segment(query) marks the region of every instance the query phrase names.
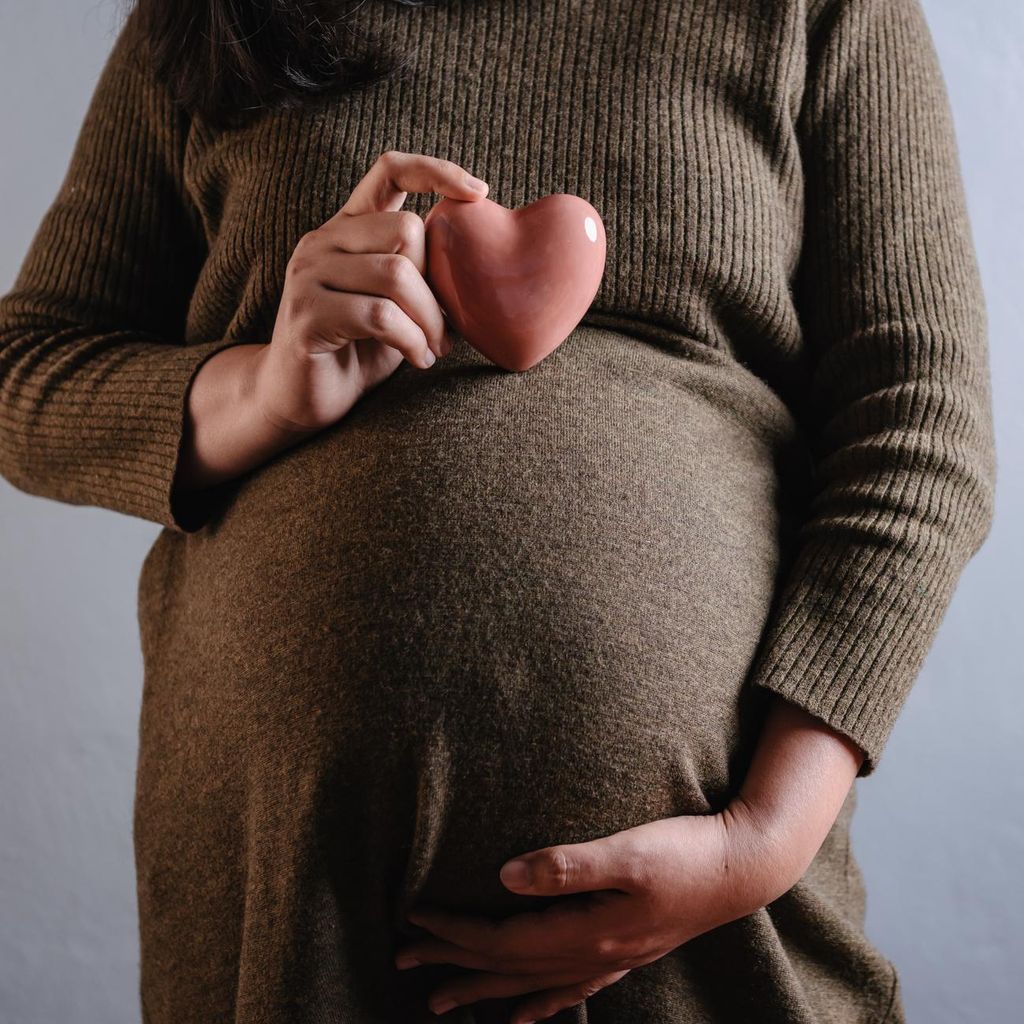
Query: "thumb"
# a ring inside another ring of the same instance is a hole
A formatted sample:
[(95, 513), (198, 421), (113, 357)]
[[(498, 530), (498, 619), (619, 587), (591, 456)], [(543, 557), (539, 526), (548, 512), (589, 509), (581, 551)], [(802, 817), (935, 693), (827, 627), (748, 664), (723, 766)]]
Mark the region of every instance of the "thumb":
[(557, 895), (586, 892), (605, 889), (627, 889), (635, 873), (636, 862), (634, 850), (614, 835), (582, 843), (551, 846), (511, 859), (501, 869), (499, 877), (506, 887), (516, 892), (543, 895)]

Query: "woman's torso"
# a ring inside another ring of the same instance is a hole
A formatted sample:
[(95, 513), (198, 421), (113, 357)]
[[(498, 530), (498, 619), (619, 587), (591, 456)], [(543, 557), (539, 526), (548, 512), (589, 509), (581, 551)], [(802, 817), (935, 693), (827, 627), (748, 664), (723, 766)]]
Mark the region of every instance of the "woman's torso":
[[(186, 172), (209, 248), (187, 319), (188, 339), (268, 340), (290, 250), (302, 234), (331, 216), (380, 152), (392, 148), (449, 157), (490, 182), (490, 198), (512, 208), (554, 191), (581, 194), (601, 212), (608, 234), (607, 271), (591, 310), (561, 347), (528, 373), (505, 374), (462, 343), (427, 373), (404, 364), (336, 425), (236, 481), (220, 514), (194, 535), (164, 530), (147, 557), (140, 583), (140, 621), (146, 665), (136, 822), (144, 951), (180, 925), (168, 897), (188, 887), (198, 927), (224, 955), (185, 982), (207, 988), (242, 978), (233, 1005), (255, 1009), (267, 995), (255, 978), (288, 968), (313, 993), (349, 974), (364, 991), (331, 994), (361, 1014), (402, 985), (366, 952), (394, 941), (402, 910), (418, 898), (495, 914), (524, 907), (496, 878), (508, 856), (553, 843), (580, 841), (659, 817), (718, 809), (740, 782), (768, 697), (743, 685), (770, 610), (804, 462), (797, 425), (784, 400), (801, 345), (787, 286), (800, 239), (800, 186), (792, 130), (802, 73), (803, 5), (455, 3), (446, 8), (411, 8), (367, 0), (353, 17), (397, 32), (398, 47), (415, 52), (410, 77), (217, 135), (197, 124), (187, 140)], [(837, 930), (864, 975), (839, 984), (808, 971), (804, 998), (857, 1007), (863, 985), (888, 982), (888, 963), (858, 942), (861, 895), (845, 842), (852, 800), (807, 878), (808, 917)], [(682, 956), (645, 974), (677, 978), (706, 1009), (729, 997)], [(772, 924), (761, 912), (722, 938), (751, 943)], [(794, 963), (776, 947), (767, 972), (791, 987)], [(751, 51), (762, 54), (756, 80), (734, 71)], [(423, 214), (438, 197), (410, 195), (406, 207)], [(196, 878), (196, 859), (220, 868)]]

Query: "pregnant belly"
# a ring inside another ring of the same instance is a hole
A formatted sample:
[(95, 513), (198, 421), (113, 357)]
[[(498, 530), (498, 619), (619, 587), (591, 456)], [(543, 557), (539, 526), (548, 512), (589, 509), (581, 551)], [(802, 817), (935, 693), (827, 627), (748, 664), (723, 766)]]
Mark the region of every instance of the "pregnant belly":
[(166, 778), (191, 771), (223, 782), (194, 807), (198, 821), (244, 804), (248, 843), (260, 821), (265, 835), (333, 834), (357, 873), (385, 863), (394, 883), (450, 904), (501, 906), (497, 867), (510, 855), (553, 843), (578, 841), (672, 814), (705, 812), (726, 797), (763, 712), (762, 697), (743, 685), (768, 615), (779, 562), (779, 463), (793, 434), (787, 413), (761, 383), (717, 356), (681, 355), (611, 331), (583, 327), (541, 365), (522, 375), (496, 370), (464, 345), (426, 374), (405, 365), (335, 426), (242, 479), (222, 515), (205, 530), (187, 537), (164, 531), (144, 566), (142, 617), (146, 669), (139, 802), (157, 794), (156, 763)]

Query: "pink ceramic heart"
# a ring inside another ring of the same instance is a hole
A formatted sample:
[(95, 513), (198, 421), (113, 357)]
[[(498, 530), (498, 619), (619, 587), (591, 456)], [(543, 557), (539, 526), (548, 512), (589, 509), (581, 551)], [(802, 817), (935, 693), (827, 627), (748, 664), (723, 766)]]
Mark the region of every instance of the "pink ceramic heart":
[(425, 215), (426, 279), (447, 317), (460, 334), (488, 359), (507, 370), (520, 371), (534, 366), (558, 347), (582, 319), (600, 286), (605, 263), (606, 239), (603, 223), (595, 208), (579, 196), (553, 193), (519, 209), (509, 210), (486, 198), (469, 202), (444, 198)]

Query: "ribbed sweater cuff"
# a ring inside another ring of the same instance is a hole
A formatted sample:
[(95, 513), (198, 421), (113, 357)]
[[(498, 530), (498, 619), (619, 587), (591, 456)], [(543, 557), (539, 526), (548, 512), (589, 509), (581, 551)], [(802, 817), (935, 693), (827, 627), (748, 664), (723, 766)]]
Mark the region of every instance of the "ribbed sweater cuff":
[(840, 541), (814, 540), (802, 549), (783, 593), (750, 678), (751, 683), (774, 692), (795, 703), (856, 742), (866, 754), (857, 776), (871, 775), (927, 653), (953, 593), (959, 569), (935, 553), (923, 562), (919, 554), (889, 547), (851, 546)]
[(220, 488), (184, 493), (174, 487), (174, 480), (180, 460), (185, 436), (185, 413), (189, 389), (201, 366), (211, 357), (222, 350), (245, 342), (238, 339), (222, 340), (179, 348), (160, 383), (175, 415), (159, 422), (162, 445), (159, 464), (159, 501), (150, 508), (146, 516), (178, 532), (195, 532), (208, 522), (216, 507), (214, 499)]
[(75, 504), (96, 506), (139, 517), (180, 532), (193, 532), (206, 523), (215, 507), (215, 490), (181, 495), (172, 490), (185, 438), (187, 395), (200, 366), (215, 353), (242, 342), (222, 339), (188, 346), (164, 343), (93, 338), (79, 341), (80, 352), (72, 345), (52, 346), (47, 366), (35, 368), (47, 397), (32, 388), (18, 388), (9, 380), (14, 397), (7, 402), (4, 429), (0, 435), (0, 460), (6, 477), (23, 491)]

